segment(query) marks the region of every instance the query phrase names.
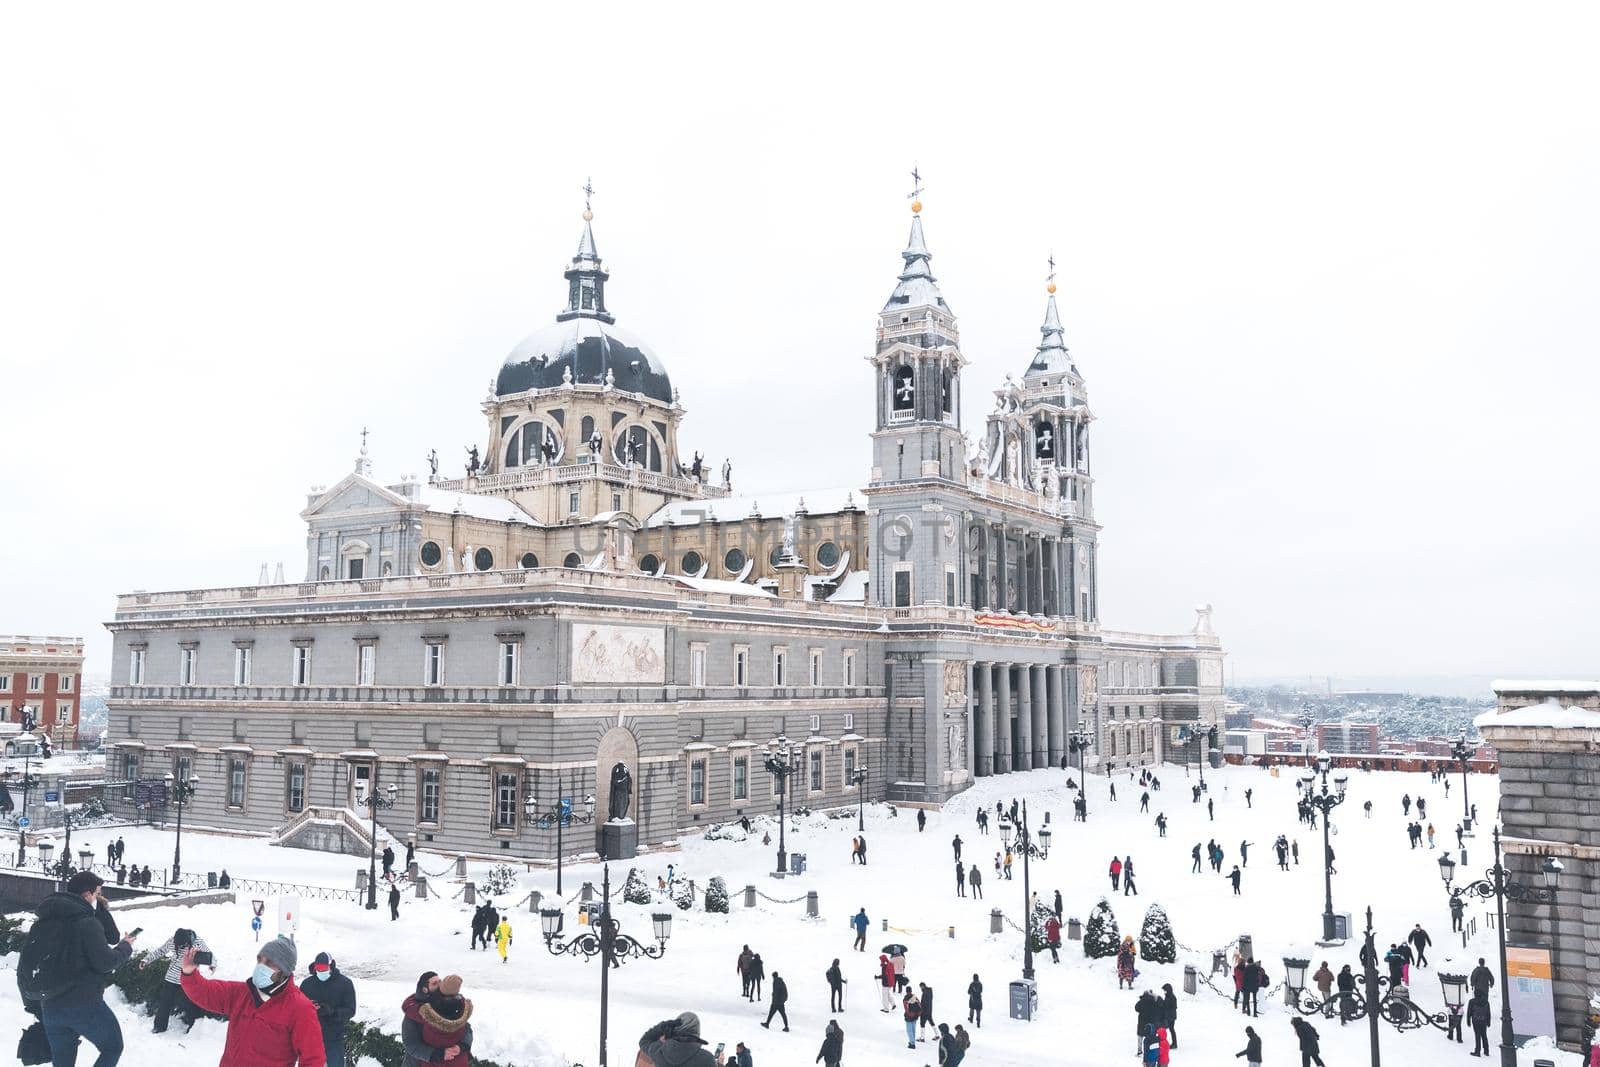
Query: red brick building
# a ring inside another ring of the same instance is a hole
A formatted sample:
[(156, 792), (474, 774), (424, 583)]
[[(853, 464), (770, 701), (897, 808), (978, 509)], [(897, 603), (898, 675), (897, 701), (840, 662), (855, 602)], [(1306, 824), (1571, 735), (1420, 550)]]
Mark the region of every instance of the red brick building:
[(76, 744), (80, 722), (84, 645), (81, 637), (0, 635), (0, 720), (9, 723), (20, 723), (25, 709), (32, 711), (38, 727), (59, 747), (68, 747)]

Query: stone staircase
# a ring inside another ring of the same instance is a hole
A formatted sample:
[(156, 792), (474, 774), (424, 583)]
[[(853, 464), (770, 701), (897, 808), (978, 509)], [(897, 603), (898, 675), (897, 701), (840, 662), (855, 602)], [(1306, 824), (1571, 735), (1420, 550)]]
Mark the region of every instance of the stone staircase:
[[(367, 857), (372, 847), (370, 825), (359, 813), (347, 807), (329, 806), (325, 807), (309, 807), (275, 830), (268, 842), (274, 845)], [(380, 824), (378, 828), (378, 845), (393, 847), (397, 856), (404, 856), (404, 847)]]

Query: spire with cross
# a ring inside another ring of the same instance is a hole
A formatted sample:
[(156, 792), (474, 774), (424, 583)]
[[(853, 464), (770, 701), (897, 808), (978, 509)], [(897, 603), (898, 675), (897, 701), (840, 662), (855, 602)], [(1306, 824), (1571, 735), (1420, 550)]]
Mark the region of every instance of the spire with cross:
[(913, 169), (910, 173), (913, 180), (913, 187), (907, 198), (912, 201), (911, 208), (914, 213), (920, 213), (921, 207), (920, 195), (924, 191), (918, 166), (914, 164)]
[(370, 430), (364, 426), (360, 432), (361, 440), (360, 452), (356, 464), (356, 473), (364, 477), (370, 477), (373, 469), (371, 460), (369, 456), (367, 443)]

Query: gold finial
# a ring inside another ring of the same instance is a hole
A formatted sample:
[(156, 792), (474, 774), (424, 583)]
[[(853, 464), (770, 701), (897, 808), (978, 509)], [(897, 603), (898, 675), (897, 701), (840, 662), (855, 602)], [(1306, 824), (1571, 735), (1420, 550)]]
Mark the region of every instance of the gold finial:
[(1051, 253), (1048, 260), (1050, 270), (1047, 279), (1047, 293), (1053, 295), (1056, 291), (1056, 286), (1054, 281), (1055, 273), (1055, 262), (1053, 257), (1053, 253)]
[(594, 191), (592, 187), (592, 179), (586, 178), (586, 183), (582, 190), (585, 194), (585, 209), (582, 215), (583, 220), (586, 222), (592, 221), (593, 215), (590, 205), (590, 200)]
[(922, 206), (920, 199), (920, 194), (922, 191), (921, 180), (918, 167), (914, 164), (912, 174), (914, 186), (909, 196), (912, 201), (911, 205), (911, 209), (914, 214), (920, 213)]

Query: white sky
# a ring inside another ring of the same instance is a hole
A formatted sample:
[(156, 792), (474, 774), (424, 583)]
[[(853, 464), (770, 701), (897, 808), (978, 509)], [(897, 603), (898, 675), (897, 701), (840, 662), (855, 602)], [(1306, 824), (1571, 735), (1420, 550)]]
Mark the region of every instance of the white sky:
[(1057, 254), (1063, 321), (1094, 406), (1104, 621), (1119, 628), (1184, 630), (1208, 600), (1238, 676), (1596, 673), (1597, 292), (1600, 288), (1600, 12), (1587, 5), (1355, 4), (1318, 12), (1297, 4), (1046, 6), (917, 5), (539, 6), (194, 5), (8, 6), (0, 17), (0, 547), (0, 631), (83, 633), (91, 640), (90, 674), (103, 674), (116, 592), (252, 582), (263, 559), (302, 574), (304, 491), (348, 472), (365, 424), (381, 478), (422, 470), (430, 446), (453, 468), (486, 431), (477, 405), (506, 352), (559, 309), (588, 175), (617, 319), (662, 355), (689, 411), (681, 445), (733, 460), (739, 491), (865, 482), (869, 462), (871, 329), (901, 262), (911, 163), (926, 175), (925, 220), (936, 272), (963, 331), (968, 428), (978, 425), (1004, 372), (1020, 375), (1038, 339), (1045, 255)]

